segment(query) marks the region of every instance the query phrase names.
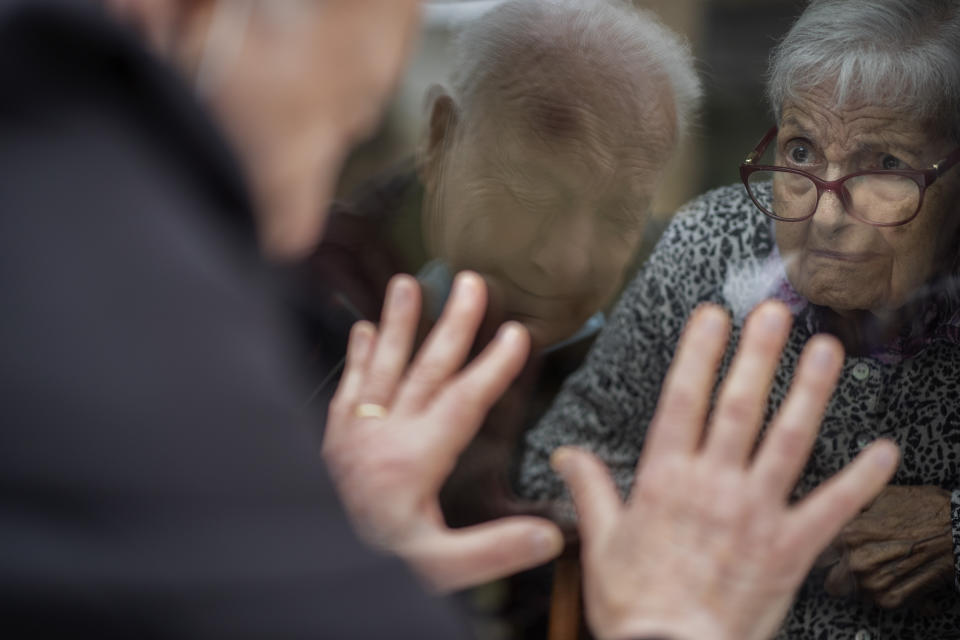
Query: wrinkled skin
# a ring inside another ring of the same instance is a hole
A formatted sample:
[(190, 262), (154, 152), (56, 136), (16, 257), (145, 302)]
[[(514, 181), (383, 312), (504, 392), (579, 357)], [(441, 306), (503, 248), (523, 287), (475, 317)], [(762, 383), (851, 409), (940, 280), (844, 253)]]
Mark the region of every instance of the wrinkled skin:
[[(812, 303), (830, 308), (842, 316), (867, 312), (879, 315), (901, 308), (922, 285), (955, 263), (960, 227), (957, 204), (960, 199), (960, 170), (954, 167), (927, 189), (919, 215), (906, 225), (885, 228), (868, 225), (848, 215), (834, 193), (823, 194), (814, 216), (802, 222), (776, 222), (776, 238), (792, 287)], [(829, 92), (821, 89), (808, 91), (784, 105), (776, 143), (776, 165), (805, 170), (830, 181), (863, 169), (926, 169), (956, 148), (958, 143), (899, 112), (876, 105), (852, 105), (840, 108), (826, 107), (831, 101)]]
[(482, 274), (507, 319), (521, 322), (530, 332), (534, 351), (572, 336), (589, 317), (609, 304), (617, 293), (639, 245), (647, 215), (676, 142), (674, 106), (667, 100), (646, 102), (629, 116), (606, 106), (598, 96), (592, 108), (577, 112), (591, 125), (570, 134), (551, 137), (532, 132), (522, 108), (491, 98), (480, 114), (472, 114), (443, 93), (434, 100), (430, 131), (421, 160), (421, 174), (425, 189), (424, 227), (430, 254), (442, 258), (454, 271), (469, 269)]
[(888, 486), (865, 511), (843, 529), (833, 544), (833, 550), (839, 552), (839, 561), (830, 569), (824, 586), (831, 595), (846, 597), (859, 595), (885, 608), (922, 604), (918, 599), (933, 591), (953, 587), (954, 569), (950, 492), (934, 486)]

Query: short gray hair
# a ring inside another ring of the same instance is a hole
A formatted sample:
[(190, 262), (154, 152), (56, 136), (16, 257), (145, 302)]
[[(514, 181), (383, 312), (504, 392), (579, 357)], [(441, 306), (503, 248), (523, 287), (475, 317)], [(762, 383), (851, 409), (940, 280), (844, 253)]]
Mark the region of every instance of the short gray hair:
[(834, 106), (842, 106), (852, 100), (871, 102), (927, 120), (960, 143), (960, 0), (813, 0), (772, 54), (768, 79), (768, 97), (778, 121), (784, 103), (803, 91), (834, 82)]
[[(467, 25), (459, 34), (456, 44), (457, 55), (452, 81), (455, 98), (468, 107), (489, 84), (491, 77), (509, 71), (522, 52), (561, 52), (576, 56), (588, 56), (608, 71), (615, 70), (622, 76), (662, 76), (672, 88), (678, 131), (681, 136), (686, 132), (699, 106), (702, 90), (689, 46), (686, 41), (666, 27), (651, 12), (639, 10), (620, 0), (508, 0)], [(610, 93), (623, 92), (625, 87), (609, 86)], [(637, 96), (624, 96), (629, 100)]]

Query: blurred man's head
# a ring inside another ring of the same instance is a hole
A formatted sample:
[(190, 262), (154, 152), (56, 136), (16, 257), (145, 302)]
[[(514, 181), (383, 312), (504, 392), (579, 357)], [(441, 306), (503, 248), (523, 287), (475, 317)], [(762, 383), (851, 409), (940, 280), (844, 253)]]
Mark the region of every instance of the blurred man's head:
[(349, 147), (373, 130), (383, 105), (397, 79), (416, 28), (418, 0), (103, 0), (111, 11), (139, 27), (156, 49), (177, 64), (196, 84), (240, 152), (254, 188), (264, 249), (273, 256), (287, 258), (304, 254), (313, 248), (322, 230), (324, 213), (341, 163)]
[(426, 187), (425, 227), (430, 251), (456, 269), (471, 268), (484, 274), (509, 315), (527, 325), (538, 345), (545, 346), (569, 336), (614, 296), (635, 253), (658, 183), (701, 94), (687, 47), (651, 15), (608, 0), (515, 0), (500, 6), (467, 28), (457, 42), (459, 59), (451, 92), (437, 90), (433, 97), (430, 126), (421, 154), (422, 179)]

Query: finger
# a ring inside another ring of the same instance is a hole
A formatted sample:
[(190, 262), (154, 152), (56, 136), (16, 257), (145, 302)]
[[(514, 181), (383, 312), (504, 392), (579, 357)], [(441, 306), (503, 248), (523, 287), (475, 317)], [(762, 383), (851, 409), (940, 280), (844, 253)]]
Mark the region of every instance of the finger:
[(423, 406), (437, 391), (462, 365), (468, 354), (485, 311), (486, 291), (482, 279), (474, 273), (466, 272), (458, 275), (454, 283), (452, 295), (439, 320), (412, 364), (407, 378), (397, 395), (396, 404), (399, 410), (415, 410)]
[(851, 572), (847, 563), (847, 558), (843, 557), (828, 573), (824, 582), (824, 588), (828, 595), (840, 598), (848, 597), (854, 593), (856, 589), (856, 579)]
[(457, 456), (469, 443), (492, 406), (504, 392), (524, 366), (529, 350), (529, 334), (519, 323), (511, 322), (505, 324), (490, 345), (437, 395), (438, 419), (434, 421), (435, 428), (443, 431), (438, 443), (445, 449), (437, 454)]
[(945, 556), (952, 559), (952, 538), (948, 535), (945, 546), (932, 541), (912, 542), (899, 540), (886, 543), (870, 544), (857, 548), (851, 554), (850, 563), (852, 571), (865, 576), (860, 580), (863, 586), (872, 591), (888, 590), (898, 583), (902, 583), (915, 572), (930, 564), (936, 564), (938, 559)]
[(809, 457), (820, 428), (820, 424), (843, 364), (843, 350), (838, 341), (831, 337), (817, 336), (808, 343), (801, 356), (796, 374), (788, 394), (758, 451), (751, 473), (759, 478), (758, 485), (767, 487), (771, 493), (785, 498), (793, 488)]
[(869, 593), (878, 594), (889, 588), (895, 582), (896, 578), (895, 574), (888, 569), (884, 568), (867, 574), (855, 574), (859, 576), (857, 582), (858, 587)]
[(739, 346), (728, 374), (722, 385), (707, 437), (704, 455), (721, 464), (744, 464), (753, 448), (761, 425), (773, 376), (778, 368), (781, 353), (788, 336), (792, 318), (788, 309), (780, 303), (768, 302), (759, 306), (747, 320)]
[(830, 567), (838, 563), (842, 558), (844, 553), (843, 548), (838, 539), (834, 539), (818, 556), (815, 561), (814, 566), (820, 568), (825, 568)]
[(389, 286), (379, 328), (379, 332), (366, 373), (361, 398), (363, 402), (389, 406), (400, 379), (409, 361), (420, 311), (420, 289), (415, 279), (407, 275), (398, 275), (393, 278)]
[(589, 545), (594, 538), (601, 535), (616, 525), (623, 504), (607, 467), (601, 460), (591, 453), (571, 447), (560, 447), (551, 455), (551, 465), (564, 481), (568, 487), (578, 515), (578, 527), (585, 546)]
[(899, 450), (891, 441), (878, 441), (867, 448), (849, 465), (839, 473), (817, 488), (789, 513), (786, 531), (789, 538), (789, 547), (796, 549), (798, 553), (808, 555), (811, 561), (860, 510), (863, 505), (879, 493), (895, 472), (899, 459)]
[[(859, 574), (864, 573), (892, 573), (903, 562), (919, 559), (920, 565), (925, 560), (919, 554), (910, 556), (912, 546), (909, 542), (901, 541), (892, 541), (869, 544), (850, 546), (849, 563), (852, 571)], [(904, 574), (916, 566), (907, 566), (899, 573)]]
[(722, 309), (713, 305), (704, 305), (696, 311), (685, 329), (674, 358), (664, 383), (655, 415), (650, 427), (646, 444), (643, 449), (641, 460), (680, 451), (687, 452), (694, 450), (700, 440), (719, 363), (724, 353), (729, 333), (729, 319)]
[(329, 407), (329, 417), (325, 438), (335, 437), (341, 429), (346, 428), (352, 416), (352, 412), (359, 401), (359, 396), (362, 389), (365, 372), (376, 336), (376, 329), (370, 322), (362, 321), (354, 324), (350, 332), (344, 369), (340, 382)]
[(859, 577), (859, 586), (866, 591), (871, 593), (878, 594), (882, 593), (890, 589), (900, 580), (910, 573), (910, 570), (905, 569), (901, 571), (896, 570), (892, 565), (885, 565), (879, 569), (868, 573), (856, 573)]
[(953, 586), (950, 581), (944, 579), (939, 568), (932, 566), (926, 566), (909, 575), (904, 579), (893, 586), (874, 596), (874, 601), (880, 606), (886, 608), (898, 608), (914, 598), (942, 586)]
[(418, 548), (400, 552), (437, 591), (449, 592), (481, 584), (531, 568), (552, 560), (562, 552), (564, 543), (560, 529), (547, 520), (526, 516), (513, 516), (462, 529), (450, 530), (420, 542)]

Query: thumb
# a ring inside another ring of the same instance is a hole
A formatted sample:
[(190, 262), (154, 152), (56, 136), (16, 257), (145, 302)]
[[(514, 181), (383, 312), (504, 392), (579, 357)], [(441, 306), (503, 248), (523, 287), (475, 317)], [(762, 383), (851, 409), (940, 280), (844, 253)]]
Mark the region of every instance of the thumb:
[(400, 553), (437, 592), (449, 592), (486, 583), (537, 566), (555, 558), (561, 553), (564, 544), (562, 535), (558, 527), (547, 520), (528, 516), (516, 516), (501, 519), (462, 529), (448, 529), (437, 535), (418, 541), (416, 548), (404, 550)]
[(578, 526), (583, 543), (588, 545), (593, 537), (613, 527), (623, 505), (606, 465), (595, 455), (584, 450), (571, 447), (559, 447), (551, 457), (551, 465), (564, 481), (568, 487), (578, 515)]

